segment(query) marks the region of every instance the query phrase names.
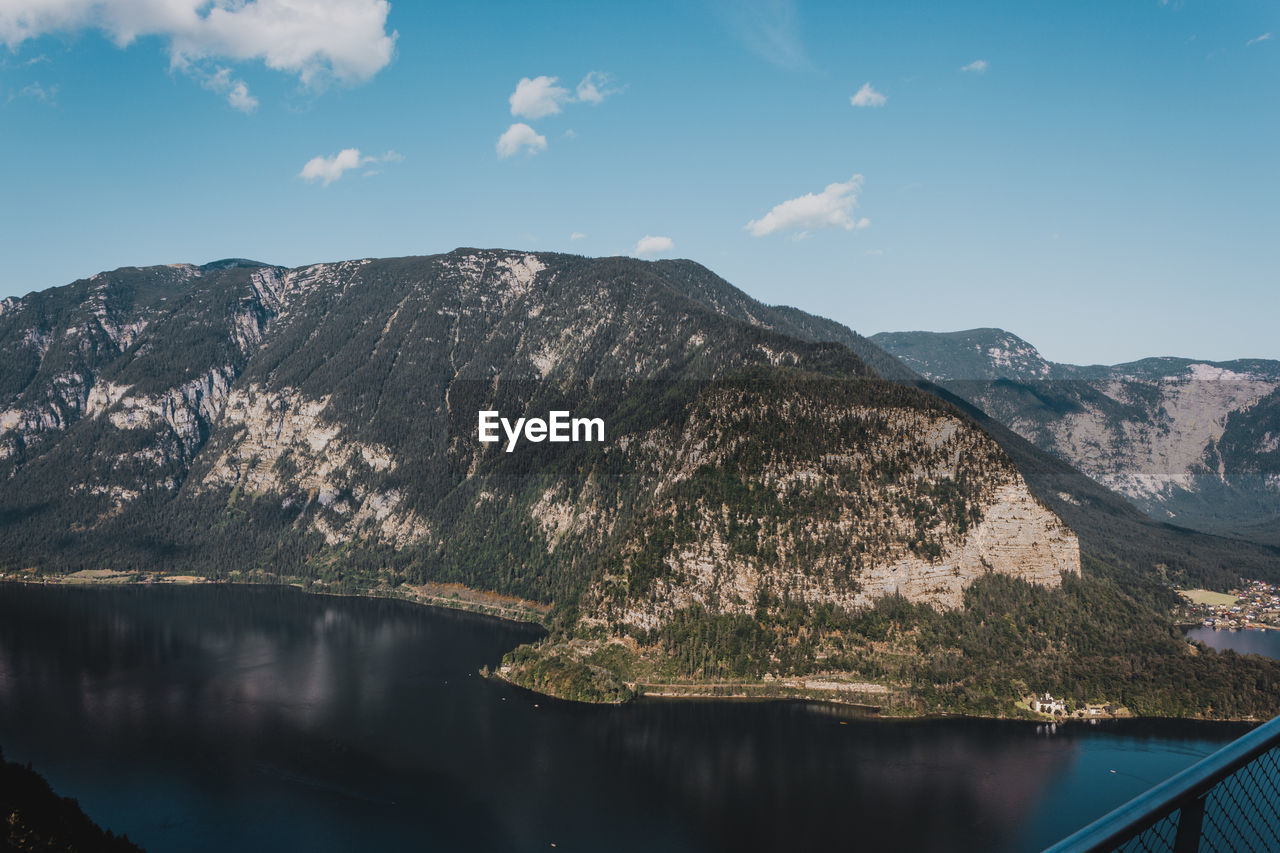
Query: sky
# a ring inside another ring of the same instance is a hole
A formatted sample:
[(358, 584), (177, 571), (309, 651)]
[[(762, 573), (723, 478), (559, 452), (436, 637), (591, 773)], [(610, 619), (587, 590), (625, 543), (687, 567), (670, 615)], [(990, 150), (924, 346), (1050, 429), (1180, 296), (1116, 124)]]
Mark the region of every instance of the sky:
[(351, 258), (431, 254), (468, 246), (696, 260), (763, 302), (791, 304), (862, 332), (1005, 327), (1063, 363), (1116, 363), (1149, 356), (1280, 358), (1280, 4), (1272, 0), (1102, 0), (1098, 2), (787, 2), (783, 0), (428, 4), (401, 0), (0, 0), (0, 296), (22, 295), (117, 267), (244, 257), (289, 266)]

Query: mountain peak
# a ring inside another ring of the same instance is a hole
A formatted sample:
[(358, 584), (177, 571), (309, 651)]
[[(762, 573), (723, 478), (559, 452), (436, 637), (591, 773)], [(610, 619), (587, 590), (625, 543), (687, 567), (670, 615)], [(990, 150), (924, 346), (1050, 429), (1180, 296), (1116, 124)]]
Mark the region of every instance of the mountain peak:
[(243, 258), (225, 258), (201, 265), (197, 268), (202, 272), (207, 272), (240, 268), (256, 268), (274, 266), (271, 264)]
[(1031, 381), (1051, 378), (1054, 366), (1044, 359), (1034, 346), (1014, 334), (998, 328), (990, 327), (943, 333), (919, 331), (880, 333), (870, 339), (922, 374), (937, 381), (953, 381), (1010, 379), (1020, 381)]

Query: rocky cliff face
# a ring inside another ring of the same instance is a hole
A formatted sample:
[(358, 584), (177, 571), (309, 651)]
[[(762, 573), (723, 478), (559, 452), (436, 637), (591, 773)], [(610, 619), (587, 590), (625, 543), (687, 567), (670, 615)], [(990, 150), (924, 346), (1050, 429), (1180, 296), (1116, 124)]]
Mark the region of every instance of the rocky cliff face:
[(1154, 518), (1208, 531), (1233, 532), (1260, 526), (1280, 516), (1280, 460), (1276, 437), (1280, 435), (1280, 362), (1255, 360), (1215, 363), (1173, 358), (1149, 359), (1125, 365), (1084, 367), (1047, 362), (1030, 344), (1002, 330), (980, 329), (954, 333), (885, 333), (872, 339), (911, 367), (968, 400), (1038, 446), (1068, 461), (1101, 484), (1122, 494)]
[[(656, 630), (684, 609), (734, 615), (756, 613), (761, 601), (791, 601), (857, 610), (891, 594), (941, 609), (961, 607), (965, 588), (985, 574), (998, 573), (1050, 587), (1059, 585), (1064, 574), (1080, 574), (1077, 537), (1031, 495), (1020, 475), (993, 441), (969, 422), (940, 408), (919, 408), (880, 389), (854, 388), (821, 380), (789, 383), (780, 395), (756, 382), (720, 386), (698, 397), (678, 431), (647, 436), (635, 463), (662, 472), (637, 534), (623, 539), (618, 560), (589, 587), (581, 605), (585, 623), (630, 630)], [(783, 437), (795, 429), (805, 434), (801, 443)]]
[(184, 481), (186, 471), (216, 425), (232, 385), (259, 346), (283, 304), (281, 292), (271, 290), (268, 271), (243, 269), (209, 270), (187, 264), (145, 269), (127, 268), (10, 302), (0, 321), (0, 347), (5, 359), (0, 385), (0, 474), (9, 482), (11, 502), (39, 495), (54, 499), (64, 491), (109, 497), (108, 513), (117, 513), (123, 504), (155, 490), (173, 495)]
[(227, 436), (212, 454), (208, 468), (191, 488), (197, 495), (226, 493), (278, 497), (286, 510), (300, 503), (299, 516), (332, 547), (345, 542), (387, 542), (399, 548), (411, 545), (429, 534), (429, 525), (412, 511), (402, 506), (403, 494), (384, 483), (398, 464), (390, 448), (341, 438), (342, 425), (322, 418), (329, 399), (310, 400), (289, 387), (275, 393), (252, 384), (229, 394), (222, 411), (218, 429)]
[(1058, 586), (1064, 574), (1080, 574), (1079, 544), (1076, 535), (1030, 494), (1024, 482), (1019, 478), (996, 489), (984, 511), (982, 520), (959, 541), (951, 544), (939, 561), (926, 563), (918, 558), (908, 559), (868, 572), (863, 585), (864, 601), (868, 602), (885, 595), (899, 594), (912, 601), (922, 601), (940, 607), (960, 607), (963, 600), (963, 592), (974, 580), (990, 572), (1006, 575), (1048, 587)]

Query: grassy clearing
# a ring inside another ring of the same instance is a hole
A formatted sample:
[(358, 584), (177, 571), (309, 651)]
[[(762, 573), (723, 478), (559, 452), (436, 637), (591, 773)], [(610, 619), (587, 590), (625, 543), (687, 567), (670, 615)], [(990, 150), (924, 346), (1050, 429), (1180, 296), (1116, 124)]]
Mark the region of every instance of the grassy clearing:
[(1213, 606), (1230, 606), (1236, 604), (1238, 600), (1236, 596), (1224, 593), (1220, 593), (1202, 589), (1193, 589), (1191, 590), (1179, 590), (1180, 594), (1196, 604), (1205, 604)]
[(61, 581), (66, 584), (105, 583), (127, 583), (133, 578), (133, 573), (99, 569), (87, 569), (62, 576)]

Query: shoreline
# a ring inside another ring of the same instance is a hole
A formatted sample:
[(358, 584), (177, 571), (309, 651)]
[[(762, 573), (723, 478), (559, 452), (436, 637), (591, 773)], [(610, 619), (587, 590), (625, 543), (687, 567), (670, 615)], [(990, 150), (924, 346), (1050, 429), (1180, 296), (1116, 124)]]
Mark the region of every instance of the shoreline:
[[(406, 584), (401, 587), (377, 587), (361, 590), (338, 591), (296, 581), (224, 580), (192, 575), (176, 575), (159, 572), (116, 572), (109, 570), (85, 570), (68, 575), (25, 577), (0, 576), (0, 584), (11, 583), (38, 586), (144, 586), (202, 586), (207, 585), (261, 587), (289, 587), (308, 594), (337, 597), (399, 600), (423, 606), (483, 615), (513, 624), (546, 627), (545, 617), (552, 611), (550, 606), (468, 588), (458, 584), (425, 584), (417, 587)], [(138, 574), (147, 576), (136, 580)]]
[[(427, 593), (398, 594), (393, 587), (352, 592), (340, 592), (323, 589), (309, 588), (297, 583), (278, 584), (294, 588), (308, 594), (352, 598), (371, 598), (404, 601), (421, 606), (482, 615), (512, 624), (546, 628), (545, 617), (551, 608), (547, 606), (545, 614), (536, 609), (505, 606)], [(251, 582), (229, 582), (235, 585), (250, 586), (268, 585)], [(480, 596), (490, 595), (481, 591), (469, 590), (472, 594)]]
[[(405, 586), (410, 594), (400, 593), (400, 588), (383, 587), (351, 591), (333, 591), (292, 581), (216, 580), (201, 576), (85, 569), (72, 575), (32, 577), (0, 576), (0, 582), (40, 586), (189, 586), (214, 585), (256, 587), (288, 587), (306, 594), (340, 597), (398, 600), (421, 606), (476, 614), (518, 625), (547, 628), (545, 620), (552, 607), (516, 599), (524, 607), (509, 604), (511, 597), (467, 588), (457, 584), (426, 584), (419, 587)], [(805, 702), (818, 703), (836, 709), (856, 709), (878, 720), (981, 719), (1063, 724), (1068, 723), (1095, 724), (1100, 720), (1172, 720), (1205, 723), (1256, 724), (1264, 721), (1252, 718), (1158, 717), (1132, 714), (1082, 717), (1064, 717), (1042, 714), (1031, 716), (1005, 714), (979, 715), (957, 712), (896, 713), (888, 707), (852, 701), (838, 695), (855, 691), (836, 689), (827, 690), (794, 684), (804, 678), (755, 683), (656, 684), (640, 683), (629, 684), (634, 696), (621, 702), (583, 702), (536, 690), (509, 679), (498, 666), (486, 676), (534, 694), (562, 701), (590, 705), (622, 705), (637, 701), (688, 701)], [(756, 691), (717, 693), (717, 688), (758, 687)], [(1260, 626), (1213, 629), (1227, 631), (1264, 629)], [(1177, 624), (1179, 628), (1206, 627), (1201, 624)], [(450, 596), (440, 594), (437, 590), (450, 590)], [(660, 690), (645, 691), (646, 686)]]
[(850, 702), (827, 696), (799, 695), (777, 696), (759, 696), (732, 694), (688, 694), (640, 693), (628, 700), (619, 702), (588, 702), (565, 698), (531, 688), (512, 680), (496, 669), (481, 677), (494, 679), (531, 695), (560, 702), (601, 707), (619, 707), (635, 702), (693, 702), (702, 701), (756, 703), (778, 702), (816, 705), (837, 714), (851, 710), (860, 719), (886, 722), (917, 722), (961, 719), (1024, 723), (1038, 725), (1069, 725), (1092, 726), (1102, 723), (1157, 722), (1239, 726), (1244, 725), (1256, 726), (1268, 721), (1260, 718), (1226, 718), (1147, 716), (1134, 714), (1084, 717), (997, 715), (980, 715), (950, 711), (908, 714), (894, 713), (885, 707)]

